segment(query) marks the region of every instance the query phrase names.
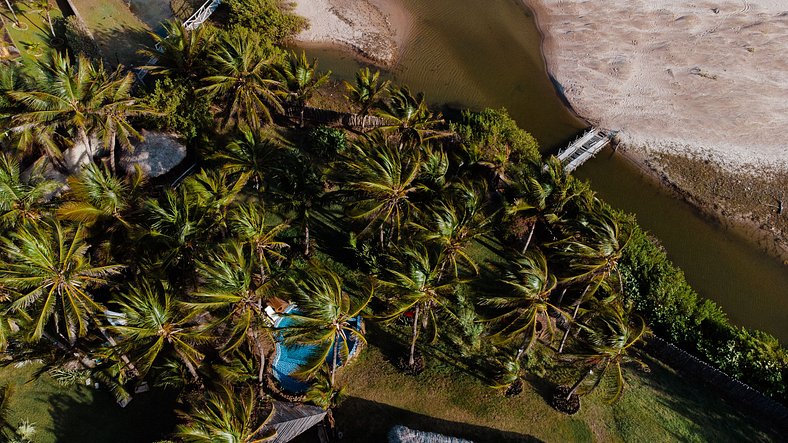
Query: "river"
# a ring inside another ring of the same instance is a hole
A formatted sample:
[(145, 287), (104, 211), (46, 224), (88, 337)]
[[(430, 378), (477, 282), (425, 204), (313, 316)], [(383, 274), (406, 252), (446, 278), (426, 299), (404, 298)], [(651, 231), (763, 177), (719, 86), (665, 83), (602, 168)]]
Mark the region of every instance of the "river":
[[(559, 97), (546, 71), (540, 48), (541, 37), (531, 13), (517, 0), (400, 0), (413, 16), (413, 25), (399, 61), (390, 74), (396, 82), (409, 85), (413, 91), (424, 91), (432, 103), (473, 109), (506, 107), (519, 124), (539, 140), (543, 152), (552, 153), (572, 139), (585, 127), (585, 123), (574, 116)], [(788, 338), (788, 268), (750, 243), (698, 214), (694, 208), (658, 187), (631, 164), (607, 150), (580, 168), (575, 175), (590, 182), (598, 195), (616, 207), (636, 214), (639, 223), (658, 237), (666, 249), (671, 260), (683, 269), (690, 284), (702, 295), (719, 303), (734, 323), (763, 330), (777, 336), (784, 344)], [(350, 79), (360, 64), (350, 53), (334, 48), (307, 47), (309, 54), (319, 59), (321, 69), (332, 69), (335, 78)]]

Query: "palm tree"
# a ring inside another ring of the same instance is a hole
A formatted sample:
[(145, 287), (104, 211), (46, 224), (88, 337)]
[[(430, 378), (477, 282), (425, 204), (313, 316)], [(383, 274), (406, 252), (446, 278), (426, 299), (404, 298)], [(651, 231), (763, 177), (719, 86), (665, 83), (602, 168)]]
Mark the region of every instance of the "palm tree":
[(340, 169), (345, 181), (343, 186), (355, 201), (350, 214), (352, 218), (364, 220), (367, 224), (360, 235), (368, 234), (375, 226), (379, 228), (381, 246), (385, 247), (385, 228), (389, 228), (390, 238), (394, 236), (399, 237), (402, 226), (408, 221), (413, 205), (411, 197), (418, 189), (416, 181), (421, 168), (421, 158), (418, 153), (404, 152), (391, 145), (379, 132), (352, 146), (350, 152)]
[(154, 32), (149, 33), (154, 42), (153, 46), (140, 50), (143, 54), (156, 59), (155, 65), (143, 67), (154, 75), (173, 76), (193, 80), (198, 79), (203, 72), (206, 64), (208, 48), (212, 46), (213, 40), (213, 35), (207, 31), (208, 27), (199, 27), (195, 29), (186, 29), (180, 20), (169, 20), (162, 23), (165, 32), (164, 36)]
[(287, 243), (275, 240), (277, 236), (290, 226), (283, 223), (272, 225), (266, 224), (266, 214), (261, 206), (253, 204), (241, 204), (233, 208), (230, 218), (231, 230), (242, 243), (249, 245), (251, 251), (256, 255), (262, 282), (267, 281), (267, 271), (270, 271), (269, 257), (280, 261), (285, 259), (280, 251), (290, 247)]
[(276, 436), (276, 431), (272, 429), (265, 429), (272, 416), (273, 408), (266, 413), (262, 413), (263, 399), (260, 398), (255, 389), (248, 387), (237, 389), (227, 385), (220, 385), (217, 391), (208, 393), (204, 400), (193, 406), (189, 413), (180, 415), (187, 422), (178, 426), (175, 435), (179, 439), (187, 443), (216, 443), (220, 442), (233, 443), (260, 443), (269, 441)]
[(534, 250), (515, 259), (504, 273), (503, 277), (500, 281), (505, 287), (502, 293), (482, 298), (482, 303), (496, 309), (500, 313), (487, 320), (491, 326), (490, 337), (495, 343), (506, 344), (522, 336), (522, 342), (516, 356), (516, 361), (529, 351), (541, 332), (540, 327), (547, 327), (552, 334), (553, 326), (550, 316), (551, 309), (561, 313), (560, 309), (550, 301), (550, 296), (557, 284), (557, 279), (548, 269), (547, 261), (542, 251)]
[(436, 125), (442, 121), (440, 115), (436, 116), (428, 109), (423, 93), (419, 93), (414, 97), (407, 86), (393, 88), (390, 92), (390, 100), (384, 104), (377, 114), (394, 122), (390, 125), (383, 128), (396, 130), (404, 140), (423, 142), (425, 134), (433, 130)]
[(147, 182), (141, 170), (137, 168), (134, 175), (123, 177), (114, 176), (105, 167), (94, 164), (89, 164), (78, 173), (68, 178), (69, 188), (65, 195), (66, 201), (59, 207), (57, 214), (60, 219), (80, 222), (90, 226), (104, 222), (120, 225), (127, 229), (132, 228), (127, 216), (139, 205), (143, 187)]
[(256, 131), (264, 124), (272, 121), (271, 109), (283, 113), (283, 109), (277, 97), (276, 91), (280, 88), (280, 82), (273, 79), (274, 57), (265, 53), (258, 38), (249, 36), (245, 37), (229, 34), (221, 40), (216, 48), (210, 51), (209, 58), (211, 63), (208, 76), (202, 79), (204, 86), (198, 90), (208, 93), (217, 99), (225, 112), (224, 127), (228, 125), (231, 120), (235, 119), (237, 125), (246, 124)]
[(459, 191), (454, 194), (462, 193), (463, 195), (437, 204), (422, 215), (423, 222), (411, 224), (421, 233), (422, 238), (427, 242), (436, 243), (441, 249), (441, 264), (440, 268), (442, 277), (447, 265), (452, 269), (454, 277), (458, 277), (462, 262), (478, 274), (478, 266), (475, 259), (466, 252), (467, 247), (475, 240), (489, 232), (494, 215), (488, 213), (484, 210), (482, 201), (485, 191), (468, 186), (467, 192)]
[(43, 216), (49, 196), (58, 189), (59, 183), (44, 178), (41, 162), (38, 162), (26, 178), (21, 174), (19, 162), (9, 155), (0, 152), (0, 226), (7, 229), (22, 224), (27, 224), (37, 221)]
[(565, 205), (570, 201), (578, 196), (582, 189), (572, 185), (575, 181), (567, 175), (560, 161), (556, 157), (552, 156), (545, 161), (543, 169), (539, 173), (537, 177), (527, 177), (523, 183), (516, 183), (512, 185), (513, 192), (517, 195), (511, 203), (506, 205), (507, 216), (515, 218), (525, 218), (526, 222), (530, 227), (522, 252), (526, 252), (530, 244), (537, 225), (542, 225), (552, 233), (551, 226), (559, 222), (563, 215)]
[(346, 99), (355, 104), (359, 107), (359, 113), (362, 115), (367, 115), (370, 109), (381, 97), (388, 89), (390, 81), (386, 80), (382, 82), (379, 81), (380, 74), (379, 70), (372, 73), (368, 67), (355, 72), (355, 84), (344, 82), (347, 92)]
[(131, 149), (130, 137), (143, 138), (130, 124), (127, 118), (154, 113), (150, 109), (139, 103), (130, 94), (134, 81), (130, 71), (124, 74), (120, 67), (109, 75), (104, 69), (102, 64), (96, 64), (80, 54), (75, 65), (69, 58), (54, 52), (48, 61), (39, 61), (33, 66), (30, 87), (24, 90), (8, 91), (8, 95), (22, 107), (22, 111), (11, 118), (14, 132), (28, 131), (33, 127), (46, 127), (67, 132), (76, 131), (77, 141), (86, 147), (88, 156), (93, 157), (95, 153), (90, 140), (90, 135), (101, 135), (105, 145), (110, 152), (110, 168), (115, 168), (114, 155), (115, 143), (119, 141), (123, 148)]
[(276, 171), (283, 156), (283, 147), (280, 141), (261, 132), (252, 130), (243, 126), (240, 130), (240, 137), (234, 139), (223, 148), (213, 154), (211, 158), (221, 163), (221, 168), (231, 174), (248, 174), (251, 178), (255, 190), (264, 190), (269, 179), (268, 175)]
[(86, 335), (90, 320), (96, 322), (97, 316), (103, 310), (87, 290), (108, 284), (106, 277), (120, 273), (122, 265), (93, 266), (88, 255), (89, 246), (85, 241), (85, 231), (82, 224), (73, 229), (64, 227), (56, 220), (49, 220), (29, 226), (24, 226), (17, 232), (11, 234), (9, 239), (3, 240), (3, 251), (8, 260), (0, 263), (0, 285), (10, 289), (17, 295), (10, 305), (8, 310), (29, 317), (34, 326), (28, 337), (34, 341), (40, 340), (48, 326), (59, 336), (66, 335), (69, 343), (73, 344), (77, 338)]
[(193, 379), (198, 379), (197, 369), (204, 355), (197, 349), (196, 345), (208, 339), (205, 326), (199, 325), (192, 321), (197, 312), (178, 303), (172, 291), (165, 282), (141, 280), (126, 291), (117, 300), (120, 312), (110, 330), (117, 334), (119, 339), (117, 347), (121, 354), (130, 356), (138, 373), (139, 377), (144, 378), (153, 365), (162, 357), (172, 354), (187, 368)]
[(286, 326), (279, 327), (285, 343), (314, 346), (314, 350), (308, 362), (295, 374), (310, 379), (322, 369), (330, 354), (331, 362), (329, 366), (331, 387), (335, 386), (335, 373), (340, 363), (349, 361), (349, 340), (366, 343), (362, 332), (351, 325), (351, 320), (357, 317), (373, 297), (373, 289), (359, 297), (347, 293), (339, 276), (332, 271), (319, 265), (314, 265), (298, 273), (297, 278), (291, 278), (287, 293), (298, 309), (282, 315), (288, 319)]
[[(608, 293), (616, 294), (608, 287), (612, 277), (617, 277), (620, 293), (624, 293), (623, 282), (619, 273), (618, 264), (632, 235), (632, 224), (629, 218), (623, 219), (602, 203), (594, 199), (588, 213), (577, 216), (575, 222), (569, 225), (577, 234), (547, 245), (553, 252), (553, 257), (563, 268), (562, 284), (585, 283), (585, 288), (579, 298), (575, 301), (572, 319), (576, 318), (581, 304), (588, 298), (594, 296), (600, 288), (605, 287)], [(571, 329), (571, 323), (565, 332), (558, 352), (562, 351)]]
[(648, 330), (643, 319), (635, 315), (633, 323), (620, 308), (606, 309), (603, 315), (594, 317), (593, 321), (587, 325), (581, 325), (581, 352), (573, 355), (574, 359), (586, 368), (580, 377), (571, 388), (566, 398), (570, 398), (586, 380), (590, 376), (595, 377), (595, 382), (588, 392), (593, 391), (612, 370), (615, 389), (608, 401), (613, 404), (620, 396), (624, 386), (622, 364), (634, 363), (645, 369), (646, 365), (632, 355), (633, 346), (640, 342)]
[(291, 51), (288, 55), (287, 59), (278, 70), (281, 77), (283, 90), (282, 94), (285, 98), (285, 103), (290, 106), (294, 106), (300, 112), (300, 126), (303, 127), (304, 123), (304, 110), (308, 101), (320, 87), (328, 81), (331, 71), (327, 73), (321, 74), (317, 74), (317, 61), (316, 59), (310, 64), (303, 50), (299, 56), (295, 51)]
[(194, 295), (194, 301), (187, 304), (199, 309), (210, 311), (216, 318), (211, 327), (227, 330), (222, 352), (228, 354), (239, 350), (244, 342), (258, 355), (258, 382), (262, 384), (265, 365), (265, 354), (264, 339), (270, 338), (269, 324), (264, 309), (276, 282), (263, 280), (254, 275), (255, 263), (238, 243), (232, 242), (222, 246), (219, 250), (209, 255), (206, 260), (197, 261), (197, 271), (201, 280), (201, 287)]
[(212, 223), (221, 228), (226, 227), (228, 208), (240, 197), (251, 173), (242, 173), (237, 176), (233, 176), (227, 170), (203, 169), (197, 173), (187, 178), (182, 185), (195, 199), (197, 204), (203, 208), (213, 218)]
[(394, 321), (406, 313), (413, 311), (413, 324), (409, 360), (409, 364), (412, 368), (415, 363), (415, 348), (420, 329), (428, 329), (429, 335), (428, 343), (433, 343), (437, 340), (439, 323), (438, 314), (441, 310), (451, 316), (451, 312), (447, 307), (451, 304), (450, 297), (457, 283), (456, 279), (441, 282), (441, 265), (434, 253), (430, 253), (424, 246), (418, 245), (404, 249), (399, 266), (400, 270), (389, 269), (389, 278), (381, 282), (391, 296), (386, 301), (392, 306), (383, 316), (384, 321)]

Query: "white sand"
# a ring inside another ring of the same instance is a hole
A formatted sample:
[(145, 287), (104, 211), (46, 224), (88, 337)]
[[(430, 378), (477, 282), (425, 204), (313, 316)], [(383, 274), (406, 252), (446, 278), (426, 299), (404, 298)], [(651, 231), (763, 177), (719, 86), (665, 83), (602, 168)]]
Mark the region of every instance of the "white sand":
[(406, 12), (397, 1), (379, 0), (296, 0), (293, 12), (309, 20), (310, 27), (297, 36), (299, 42), (324, 44), (328, 43), (339, 44), (350, 48), (365, 57), (379, 64), (390, 65), (396, 60), (399, 48), (406, 37), (409, 26), (409, 18)]
[(631, 0), (582, 1), (576, 0), (523, 0), (534, 10), (545, 37), (545, 54), (550, 71), (564, 88), (564, 93), (577, 112), (604, 127), (621, 131), (622, 140), (628, 145), (642, 148), (665, 150), (708, 158), (734, 169), (746, 164), (788, 165), (788, 30), (788, 0), (731, 1)]

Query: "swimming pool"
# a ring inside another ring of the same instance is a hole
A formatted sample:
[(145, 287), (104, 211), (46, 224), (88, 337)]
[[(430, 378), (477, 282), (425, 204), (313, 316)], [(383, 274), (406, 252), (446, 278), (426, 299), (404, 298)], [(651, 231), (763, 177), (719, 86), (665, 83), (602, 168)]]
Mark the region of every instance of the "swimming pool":
[[(275, 344), (275, 353), (272, 365), (272, 372), (281, 389), (291, 394), (303, 394), (309, 389), (310, 383), (299, 379), (292, 375), (308, 361), (310, 355), (316, 351), (317, 346), (309, 345), (284, 345), (279, 335)], [(292, 323), (292, 319), (284, 314), (275, 321), (274, 328), (284, 328)], [(350, 336), (348, 344), (350, 358), (358, 351), (358, 344), (354, 336)], [(362, 325), (361, 315), (350, 320), (350, 325), (353, 329), (360, 330)], [(331, 366), (333, 358), (333, 347), (326, 357), (326, 363)], [(285, 313), (298, 313), (294, 304), (285, 309)], [(344, 363), (339, 357), (338, 365), (341, 367)]]

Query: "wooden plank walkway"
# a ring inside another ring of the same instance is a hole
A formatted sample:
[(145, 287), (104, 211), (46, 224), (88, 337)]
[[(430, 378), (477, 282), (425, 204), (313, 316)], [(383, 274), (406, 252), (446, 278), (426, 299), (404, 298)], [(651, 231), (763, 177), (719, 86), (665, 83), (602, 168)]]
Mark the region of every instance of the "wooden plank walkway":
[(611, 142), (614, 132), (607, 131), (597, 128), (591, 128), (567, 147), (559, 151), (558, 158), (562, 163), (567, 172), (571, 172), (588, 160), (593, 157)]

